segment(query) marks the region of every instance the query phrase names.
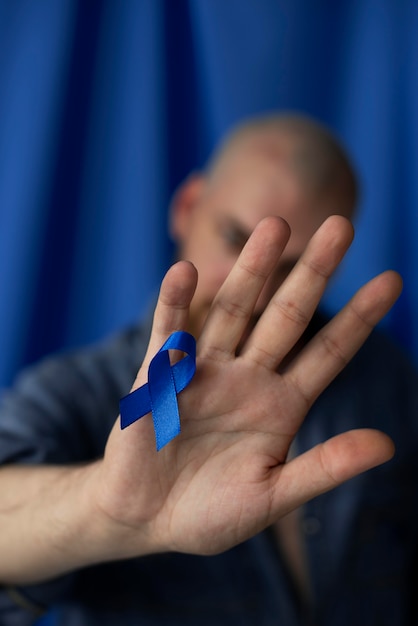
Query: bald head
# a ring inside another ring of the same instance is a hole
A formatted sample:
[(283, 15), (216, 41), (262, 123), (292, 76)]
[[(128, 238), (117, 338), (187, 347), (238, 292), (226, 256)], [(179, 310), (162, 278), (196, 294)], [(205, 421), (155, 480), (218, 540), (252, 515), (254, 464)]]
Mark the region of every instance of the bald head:
[(209, 161), (207, 171), (208, 177), (216, 179), (221, 172), (240, 155), (247, 153), (264, 155), (277, 162), (278, 167), (284, 168), (297, 179), (302, 189), (313, 199), (327, 196), (335, 202), (336, 212), (351, 218), (358, 199), (358, 187), (353, 167), (342, 146), (327, 128), (309, 117), (297, 114), (275, 114), (252, 118), (236, 126), (226, 137)]

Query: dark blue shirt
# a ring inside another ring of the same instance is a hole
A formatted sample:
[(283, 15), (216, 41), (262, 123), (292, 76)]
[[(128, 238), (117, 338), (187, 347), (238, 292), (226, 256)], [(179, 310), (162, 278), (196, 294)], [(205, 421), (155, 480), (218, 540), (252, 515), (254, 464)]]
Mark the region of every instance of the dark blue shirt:
[[(382, 429), (394, 439), (397, 449), (394, 459), (307, 503), (301, 512), (301, 530), (307, 553), (314, 598), (310, 604), (302, 599), (270, 529), (237, 547), (218, 556), (204, 557), (176, 554), (162, 554), (86, 568), (50, 582), (22, 589), (0, 589), (0, 626), (26, 626), (34, 622), (36, 607), (53, 609), (54, 622), (60, 626), (206, 626), (298, 626), (303, 625), (337, 626), (367, 625), (408, 626), (418, 623), (417, 572), (418, 504), (418, 377), (406, 358), (380, 334), (374, 333), (362, 350), (313, 406), (297, 438), (298, 453), (336, 434), (352, 428), (367, 427)], [(0, 463), (68, 463), (94, 460), (102, 455), (107, 437), (118, 413), (118, 400), (129, 391), (147, 346), (150, 324), (128, 330), (95, 348), (46, 360), (20, 377), (13, 390), (4, 394), (0, 411)]]

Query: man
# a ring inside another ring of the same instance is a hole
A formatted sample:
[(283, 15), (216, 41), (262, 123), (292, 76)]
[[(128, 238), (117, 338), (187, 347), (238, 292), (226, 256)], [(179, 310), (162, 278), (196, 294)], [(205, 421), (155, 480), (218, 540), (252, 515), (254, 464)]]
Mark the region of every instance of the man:
[[(0, 417), (0, 550), (1, 624), (29, 624), (41, 606), (55, 606), (57, 624), (69, 626), (152, 624), (412, 624), (413, 580), (416, 551), (416, 376), (399, 353), (375, 333), (351, 363), (347, 365), (401, 291), (400, 278), (388, 271), (364, 286), (329, 324), (315, 312), (328, 280), (350, 244), (353, 232), (349, 221), (356, 196), (355, 180), (343, 151), (324, 128), (298, 115), (250, 120), (231, 135), (203, 174), (188, 178), (173, 199), (171, 227), (182, 260), (170, 269), (162, 284), (151, 332), (151, 321), (122, 333), (100, 347), (46, 362), (25, 376), (4, 399)], [(117, 417), (119, 398), (147, 382), (149, 362), (172, 332), (187, 329), (198, 337), (196, 375), (178, 397), (182, 433), (157, 452), (150, 414), (122, 430)], [(362, 475), (393, 457), (395, 443), (396, 459)], [(335, 490), (328, 491), (354, 476), (358, 477)]]

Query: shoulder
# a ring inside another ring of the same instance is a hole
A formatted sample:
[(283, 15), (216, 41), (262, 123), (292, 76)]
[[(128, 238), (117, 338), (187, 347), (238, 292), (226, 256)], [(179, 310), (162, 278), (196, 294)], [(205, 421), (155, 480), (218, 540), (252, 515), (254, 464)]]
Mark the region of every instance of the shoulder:
[(388, 393), (396, 391), (400, 393), (408, 392), (408, 396), (418, 396), (418, 370), (407, 352), (381, 331), (375, 329), (350, 365), (349, 375), (363, 376), (366, 383), (371, 389), (379, 388), (380, 393)]
[(319, 403), (321, 411), (325, 407), (328, 412), (330, 422), (336, 425), (337, 432), (343, 429), (367, 427), (382, 430), (392, 437), (399, 451), (415, 448), (418, 435), (418, 371), (408, 354), (390, 338), (379, 330), (375, 330), (352, 360), (325, 392)]
[(107, 437), (119, 411), (119, 399), (128, 392), (143, 358), (148, 343), (150, 324), (146, 322), (124, 330), (97, 344), (86, 348), (48, 357), (28, 368), (19, 375), (14, 386), (3, 393), (0, 404), (0, 462), (11, 460), (22, 460), (42, 462), (72, 462), (88, 460), (102, 454)]

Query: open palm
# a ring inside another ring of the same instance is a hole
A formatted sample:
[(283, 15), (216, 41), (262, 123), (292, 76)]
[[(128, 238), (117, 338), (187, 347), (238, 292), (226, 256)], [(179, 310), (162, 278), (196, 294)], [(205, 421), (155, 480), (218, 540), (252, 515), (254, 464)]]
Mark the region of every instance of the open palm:
[[(386, 272), (363, 287), (343, 310), (302, 349), (293, 351), (312, 317), (329, 279), (352, 241), (352, 227), (345, 218), (335, 216), (328, 219), (316, 233), (298, 264), (275, 293), (255, 326), (248, 333), (248, 326), (260, 294), (272, 275), (289, 237), (288, 225), (279, 218), (266, 218), (256, 228), (215, 300), (197, 345), (197, 370), (193, 381), (179, 396), (182, 433), (161, 450), (156, 452), (151, 416), (147, 415), (124, 431), (116, 424), (110, 436), (101, 469), (98, 496), (101, 510), (116, 524), (129, 530), (128, 556), (149, 551), (173, 550), (203, 554), (212, 554), (226, 549), (250, 537), (307, 500), (388, 459), (393, 453), (393, 444), (383, 433), (369, 430), (357, 430), (340, 435), (289, 461), (287, 457), (290, 445), (312, 403), (359, 349), (374, 326), (390, 308), (399, 294), (402, 282), (395, 272)], [(187, 328), (189, 307), (197, 281), (195, 268), (185, 261), (171, 267), (162, 285), (147, 356), (138, 374), (134, 388), (145, 383), (150, 359), (173, 331)]]

